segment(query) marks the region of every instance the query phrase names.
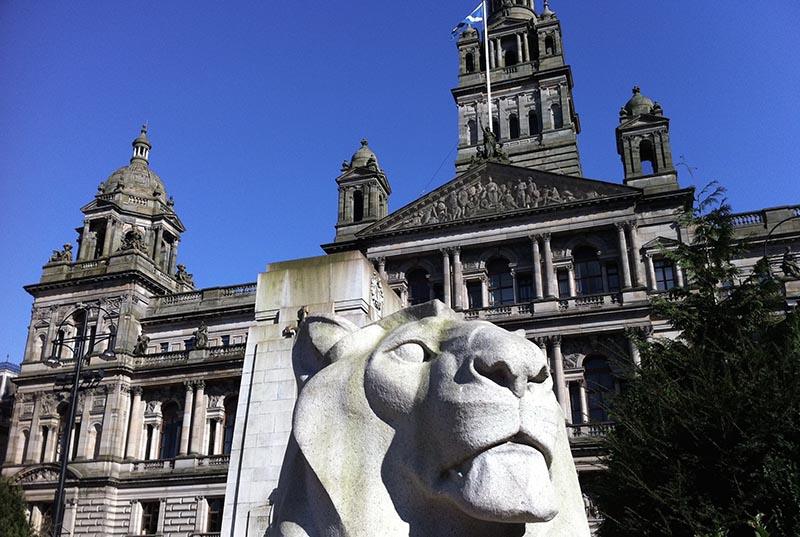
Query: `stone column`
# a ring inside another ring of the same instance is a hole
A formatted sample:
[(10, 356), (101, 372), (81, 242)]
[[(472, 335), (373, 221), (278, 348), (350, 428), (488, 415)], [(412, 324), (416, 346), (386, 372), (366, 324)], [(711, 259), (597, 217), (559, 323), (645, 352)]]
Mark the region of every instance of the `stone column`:
[(38, 458), (41, 450), (41, 444), (42, 440), (41, 435), (40, 415), (41, 409), (41, 393), (34, 394), (34, 407), (29, 435), (27, 455), (22, 462), (26, 464), (33, 464), (39, 462)]
[(517, 62), (521, 64), (524, 60), (523, 59), (523, 52), (521, 35), (520, 34), (516, 34), (516, 39), (517, 49), (516, 47), (517, 55)]
[(173, 242), (169, 263), (169, 266), (167, 270), (168, 274), (174, 275), (176, 271), (177, 260), (179, 240), (176, 236)]
[(385, 279), (386, 277), (386, 269), (385, 271), (386, 263), (386, 258), (383, 256), (381, 256), (373, 259), (375, 260), (373, 261), (377, 262), (379, 275), (383, 278)]
[[(496, 44), (495, 47), (495, 51), (497, 58), (496, 63), (497, 67), (505, 67), (505, 63), (504, 58), (501, 40), (499, 38), (495, 40)], [(499, 109), (498, 111), (498, 117), (499, 115)]]
[(87, 247), (86, 240), (88, 236), (89, 228), (89, 223), (90, 222), (86, 221), (81, 234), (81, 238), (79, 251), (77, 256), (76, 261), (83, 261), (87, 259)]
[(677, 286), (681, 288), (685, 286), (683, 271), (680, 265), (676, 261), (674, 264), (676, 283)]
[(157, 267), (163, 269), (159, 264), (160, 258), (159, 260), (160, 248), (161, 244), (163, 235), (163, 228), (159, 226), (156, 228), (152, 251), (152, 257)]
[(518, 297), (519, 299), (518, 291), (517, 276), (515, 268), (511, 268), (510, 273), (512, 280), (512, 291), (514, 303), (518, 303)]
[(568, 396), (566, 392), (566, 388), (563, 365), (563, 358), (561, 348), (561, 336), (556, 335), (550, 337), (550, 341), (553, 350), (552, 354), (553, 372), (553, 381), (556, 387), (556, 395), (563, 412), (566, 416), (567, 408), (567, 400)]
[(649, 282), (648, 288), (652, 291), (657, 291), (657, 284), (652, 253), (648, 253), (645, 258), (646, 259), (647, 271)]
[(124, 458), (128, 432), (128, 423), (130, 403), (130, 387), (120, 383), (113, 386), (109, 386), (106, 392), (106, 398), (101, 435), (100, 456), (110, 456), (116, 460)]
[(148, 453), (145, 454), (145, 459), (150, 460), (156, 460), (160, 458), (159, 448), (160, 446), (160, 438), (161, 434), (160, 430), (161, 426), (161, 423), (156, 423), (152, 425), (152, 434), (151, 441), (149, 445)]
[(532, 243), (532, 272), (535, 296), (536, 299), (543, 299), (543, 293), (540, 247), (539, 247), (538, 236), (532, 236), (530, 239)]
[(588, 404), (586, 389), (585, 384), (585, 380), (578, 380), (579, 389), (580, 411), (581, 411), (582, 423), (589, 423)]
[(218, 455), (222, 454), (223, 443), (224, 437), (224, 423), (222, 417), (216, 417), (215, 420), (215, 435), (214, 454)]
[(193, 425), (192, 430), (190, 454), (197, 455), (203, 454), (203, 433), (205, 428), (206, 414), (206, 405), (204, 392), (205, 382), (201, 380), (196, 382), (195, 393)]
[(544, 247), (544, 254), (545, 270), (547, 294), (547, 298), (555, 298), (557, 295), (556, 282), (553, 264), (553, 257), (551, 247), (551, 233), (546, 233), (542, 235)]
[(110, 255), (113, 244), (113, 239), (114, 223), (113, 218), (109, 216), (106, 222), (106, 227), (104, 239), (102, 255), (106, 256)]
[(91, 409), (93, 404), (94, 396), (91, 391), (84, 392), (82, 414), (81, 412), (80, 432), (77, 439), (72, 439), (78, 441), (76, 459), (86, 459), (91, 457), (92, 453), (89, 453), (89, 444), (88, 440), (92, 429), (91, 422)]
[(568, 126), (572, 124), (571, 117), (570, 102), (566, 83), (559, 83), (559, 91), (560, 103), (562, 115), (562, 122), (564, 127)]
[(142, 393), (141, 387), (132, 387), (133, 396), (131, 405), (130, 418), (130, 425), (128, 437), (128, 443), (126, 451), (126, 458), (136, 460), (141, 458), (141, 435), (143, 427), (143, 413), (141, 397)]
[(346, 192), (344, 188), (340, 186), (338, 205), (338, 222), (343, 222), (345, 218), (345, 202)]
[(463, 279), (462, 264), (460, 258), (460, 247), (452, 247), (453, 259), (453, 301), (456, 309), (464, 309), (463, 294), (463, 285), (464, 287)]
[(488, 279), (485, 274), (481, 274), (480, 278), (482, 293), (482, 306), (487, 307), (492, 305), (490, 299), (488, 284)]
[(631, 278), (629, 258), (625, 233), (625, 228), (624, 223), (619, 222), (615, 224), (617, 229), (620, 254), (621, 267), (623, 275), (623, 286), (626, 290), (632, 287)]
[(576, 283), (574, 266), (570, 263), (566, 268), (568, 274), (569, 294), (571, 298), (577, 296)]
[(378, 191), (377, 182), (371, 182), (369, 185), (369, 215), (373, 217), (378, 217)]
[[(47, 439), (45, 446), (45, 458), (44, 462), (56, 462), (60, 461), (60, 454), (58, 452), (60, 447), (59, 436), (59, 424), (54, 425), (49, 425)], [(71, 434), (71, 431), (64, 431), (64, 434)]]
[(529, 37), (527, 31), (523, 33), (523, 61), (526, 62), (530, 61), (529, 41)]
[(631, 237), (632, 259), (637, 286), (645, 286), (646, 284), (641, 261), (641, 246), (638, 233), (637, 223), (634, 221), (630, 221), (627, 225)]
[(443, 282), (444, 302), (448, 307), (452, 307), (451, 294), (450, 258), (449, 250), (447, 247), (439, 250), (442, 254), (442, 260)]
[(631, 357), (634, 364), (638, 367), (641, 365), (641, 356), (633, 333), (628, 333), (628, 340), (630, 351)]
[(185, 381), (185, 398), (184, 409), (178, 456), (185, 456), (188, 452), (191, 420), (194, 397), (194, 387), (193, 383), (189, 381)]

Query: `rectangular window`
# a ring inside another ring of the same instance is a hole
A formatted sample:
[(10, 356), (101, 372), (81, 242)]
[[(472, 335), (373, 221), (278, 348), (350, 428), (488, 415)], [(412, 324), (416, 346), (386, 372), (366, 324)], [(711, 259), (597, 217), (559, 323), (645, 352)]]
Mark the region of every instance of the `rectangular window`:
[(611, 263), (606, 264), (607, 283), (608, 291), (611, 293), (615, 293), (620, 291), (620, 285), (619, 272), (617, 263)]
[(185, 350), (189, 351), (193, 349), (194, 343), (194, 338), (192, 338), (184, 340), (184, 346)]
[(480, 281), (468, 281), (467, 284), (468, 308), (471, 309), (479, 308), (483, 307), (482, 289), (482, 285)]
[(206, 532), (211, 533), (217, 533), (221, 532), (224, 502), (222, 497), (218, 497), (216, 498), (210, 498), (207, 500), (208, 504), (208, 512), (207, 517)]
[(228, 347), (230, 344), (230, 335), (222, 335), (221, 338), (221, 345), (224, 347)]
[(160, 344), (160, 351), (161, 353), (165, 353), (169, 352), (169, 342), (163, 342), (161, 343)]
[(517, 274), (516, 278), (517, 284), (518, 302), (521, 303), (529, 302), (534, 299), (533, 291), (532, 278), (530, 273), (523, 273), (521, 274)]
[(579, 424), (584, 422), (581, 412), (581, 406), (582, 408), (580, 385), (576, 382), (569, 382), (569, 392), (572, 424)]
[(569, 298), (570, 294), (569, 273), (565, 270), (557, 270), (557, 280), (558, 286), (559, 298), (564, 299)]
[(660, 291), (667, 291), (675, 287), (674, 265), (670, 260), (662, 258), (660, 259), (654, 259), (653, 262), (656, 280), (656, 289)]
[(154, 535), (158, 533), (158, 520), (159, 516), (160, 502), (156, 501), (147, 501), (145, 502), (141, 502), (141, 535)]

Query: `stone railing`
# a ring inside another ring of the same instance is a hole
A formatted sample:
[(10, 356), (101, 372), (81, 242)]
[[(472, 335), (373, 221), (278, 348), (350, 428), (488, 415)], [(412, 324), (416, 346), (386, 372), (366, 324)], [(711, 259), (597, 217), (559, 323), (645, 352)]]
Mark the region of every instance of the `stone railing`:
[(175, 463), (174, 459), (157, 459), (153, 460), (136, 461), (131, 463), (131, 472), (146, 472), (150, 471), (173, 470)]
[(622, 304), (621, 295), (617, 293), (595, 295), (579, 296), (559, 300), (559, 310), (564, 311), (575, 309), (585, 309), (600, 308), (610, 306), (617, 306)]
[(197, 533), (192, 533), (191, 532), (190, 537), (220, 537), (221, 533), (219, 532), (195, 532)]
[(464, 320), (475, 320), (479, 319), (488, 320), (495, 320), (519, 316), (530, 316), (533, 312), (532, 304), (528, 303), (481, 308), (477, 308), (464, 311)]
[(208, 356), (212, 358), (225, 357), (234, 357), (243, 355), (246, 348), (246, 343), (238, 344), (215, 347), (208, 348)]
[(197, 466), (205, 466), (214, 467), (227, 466), (230, 461), (230, 455), (212, 455), (197, 459)]
[(257, 288), (257, 284), (254, 282), (223, 287), (215, 287), (181, 293), (165, 295), (158, 297), (156, 305), (158, 307), (180, 306), (186, 304), (193, 304), (201, 302), (223, 301), (223, 303), (230, 301), (236, 302), (243, 297), (255, 296)]
[(755, 212), (751, 213), (744, 213), (732, 215), (731, 220), (733, 227), (739, 227), (749, 225), (753, 225), (762, 224), (764, 220), (763, 214), (759, 212)]
[(135, 364), (140, 365), (145, 364), (149, 365), (158, 364), (171, 364), (181, 362), (188, 360), (189, 355), (189, 351), (185, 350), (180, 350), (176, 351), (172, 351), (160, 353), (143, 355), (135, 358)]
[(607, 433), (613, 430), (615, 426), (615, 422), (589, 422), (591, 423), (575, 424), (567, 424), (568, 437), (573, 438), (598, 438), (605, 437)]

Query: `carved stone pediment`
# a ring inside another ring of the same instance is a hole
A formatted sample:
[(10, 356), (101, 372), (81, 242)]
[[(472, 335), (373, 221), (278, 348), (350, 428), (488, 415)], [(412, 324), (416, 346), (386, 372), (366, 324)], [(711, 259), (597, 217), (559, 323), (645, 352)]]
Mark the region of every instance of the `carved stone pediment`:
[(654, 128), (668, 124), (668, 120), (665, 117), (648, 114), (644, 114), (627, 120), (621, 123), (617, 128), (626, 130), (631, 129), (645, 129), (652, 126)]
[(607, 198), (639, 194), (639, 189), (605, 182), (562, 175), (497, 163), (488, 163), (460, 176), (362, 231), (359, 235), (364, 236), (431, 226), (469, 221), (486, 217), (491, 218), (504, 217), (579, 203), (599, 201)]
[[(59, 476), (59, 467), (54, 464), (44, 464), (25, 469), (10, 477), (11, 482), (17, 484), (48, 483), (54, 483), (58, 482)], [(67, 479), (77, 479), (81, 477), (73, 470), (68, 468), (67, 473)]]
[(648, 250), (671, 249), (676, 247), (680, 244), (677, 240), (665, 237), (659, 236), (649, 241), (642, 246), (643, 249)]

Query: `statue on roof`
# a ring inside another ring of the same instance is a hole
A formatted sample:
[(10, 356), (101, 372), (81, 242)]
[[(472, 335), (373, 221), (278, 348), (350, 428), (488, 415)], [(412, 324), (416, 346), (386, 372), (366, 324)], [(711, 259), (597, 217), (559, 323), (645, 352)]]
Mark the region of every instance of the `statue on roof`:
[(477, 147), (477, 155), (473, 157), (471, 165), (474, 165), (480, 162), (488, 160), (499, 162), (510, 162), (507, 156), (502, 149), (502, 144), (497, 142), (497, 137), (489, 127), (483, 127), (483, 143)]
[(794, 255), (791, 250), (791, 247), (787, 246), (784, 253), (781, 264), (781, 268), (787, 278), (800, 278), (800, 268), (798, 265)]
[(72, 245), (68, 243), (63, 245), (63, 249), (61, 251), (57, 250), (53, 250), (53, 252), (49, 260), (49, 263), (72, 263)]

